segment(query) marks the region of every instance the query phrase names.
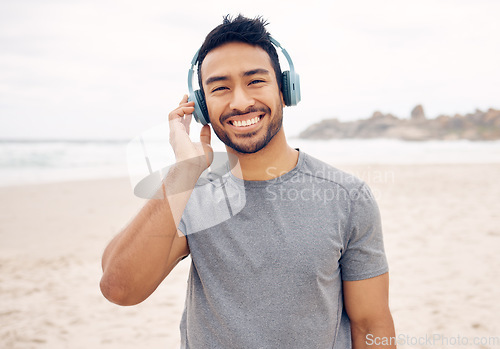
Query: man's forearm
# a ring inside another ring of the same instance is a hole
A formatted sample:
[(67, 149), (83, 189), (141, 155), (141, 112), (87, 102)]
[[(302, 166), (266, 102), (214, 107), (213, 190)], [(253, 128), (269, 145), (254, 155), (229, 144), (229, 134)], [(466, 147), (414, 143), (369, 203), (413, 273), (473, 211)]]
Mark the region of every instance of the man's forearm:
[(104, 252), (102, 260), (103, 274), (101, 282), (101, 289), (106, 298), (118, 304), (127, 305), (139, 303), (150, 295), (171, 269), (177, 262), (181, 244), (178, 240), (182, 238), (177, 235), (177, 227), (180, 221), (182, 214), (201, 172), (193, 170), (186, 164), (172, 166), (157, 196), (161, 199), (153, 199), (148, 201), (138, 214), (124, 230), (112, 240)]
[(372, 349), (376, 348), (393, 349), (397, 347), (394, 325), (390, 314), (385, 318), (376, 322), (359, 325), (351, 323), (351, 332), (353, 349), (371, 348)]

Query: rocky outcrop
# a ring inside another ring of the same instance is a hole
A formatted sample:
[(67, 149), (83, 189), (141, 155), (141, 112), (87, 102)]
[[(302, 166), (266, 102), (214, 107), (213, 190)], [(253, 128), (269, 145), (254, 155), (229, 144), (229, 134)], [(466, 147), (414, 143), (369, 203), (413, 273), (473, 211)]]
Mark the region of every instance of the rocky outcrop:
[(421, 105), (417, 105), (411, 112), (411, 120), (419, 121), (422, 120), (426, 120), (426, 117), (422, 106)]
[(371, 118), (347, 122), (342, 122), (337, 119), (328, 119), (312, 125), (299, 134), (299, 138), (322, 139), (371, 138), (388, 138), (408, 140), (456, 140), (460, 139), (475, 140), (495, 140), (500, 139), (500, 110), (490, 109), (485, 112), (478, 110), (471, 114), (450, 116), (441, 115), (433, 119), (427, 119), (422, 106), (418, 105), (412, 110), (410, 119), (401, 119), (391, 114), (384, 114), (378, 111), (374, 112)]

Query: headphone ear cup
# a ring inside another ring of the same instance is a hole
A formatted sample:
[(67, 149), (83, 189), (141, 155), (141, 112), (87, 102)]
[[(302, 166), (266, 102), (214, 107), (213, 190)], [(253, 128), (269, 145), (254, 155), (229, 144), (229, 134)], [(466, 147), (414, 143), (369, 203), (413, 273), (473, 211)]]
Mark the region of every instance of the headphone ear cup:
[(294, 72), (293, 73), (289, 71), (284, 71), (282, 74), (282, 87), (283, 97), (286, 106), (296, 106), (301, 99), (300, 88), (300, 78), (298, 74)]
[(210, 121), (208, 111), (205, 100), (203, 92), (200, 90), (196, 90), (194, 91), (195, 99), (195, 110), (194, 115), (196, 120), (202, 124), (205, 125), (209, 123), (210, 123)]
[(290, 106), (291, 104), (291, 97), (290, 76), (290, 72), (285, 70), (282, 74), (282, 88), (283, 98), (286, 106)]

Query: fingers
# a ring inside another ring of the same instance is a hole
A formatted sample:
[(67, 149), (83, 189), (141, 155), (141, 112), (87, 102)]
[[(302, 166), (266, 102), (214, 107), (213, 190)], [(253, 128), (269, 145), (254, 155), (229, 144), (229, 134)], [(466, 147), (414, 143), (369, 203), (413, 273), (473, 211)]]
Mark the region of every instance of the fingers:
[(188, 97), (189, 96), (185, 95), (184, 96), (179, 104), (179, 107), (175, 109), (171, 112), (169, 114), (169, 121), (175, 119), (184, 117), (186, 115), (192, 114), (194, 111), (194, 102), (189, 102), (187, 101)]
[(180, 103), (179, 102), (179, 106), (184, 103), (187, 103), (188, 101), (188, 96), (189, 95), (185, 94), (182, 99)]
[(194, 111), (194, 102), (190, 102), (188, 103), (192, 103), (192, 105), (188, 105), (184, 104), (180, 106), (171, 112), (169, 114), (169, 121), (175, 119), (184, 117), (186, 115), (192, 114)]

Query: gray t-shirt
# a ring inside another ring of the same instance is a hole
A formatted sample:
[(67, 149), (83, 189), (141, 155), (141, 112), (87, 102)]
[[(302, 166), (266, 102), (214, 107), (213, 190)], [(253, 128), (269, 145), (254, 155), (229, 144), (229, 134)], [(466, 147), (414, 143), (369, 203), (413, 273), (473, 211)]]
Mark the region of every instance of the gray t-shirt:
[(229, 172), (214, 180), (199, 181), (191, 196), (178, 228), (187, 236), (192, 259), (185, 308), (181, 322), (181, 347), (193, 349), (222, 348), (232, 349), (247, 348), (325, 349), (338, 348), (351, 348), (350, 323), (343, 306), (342, 280), (359, 280), (378, 276), (388, 271), (383, 244), (379, 210), (370, 190), (365, 183), (353, 176), (332, 167), (300, 151), (296, 168), (284, 174), (278, 174), (275, 169), (269, 168), (268, 173), (281, 176), (267, 181), (246, 181), (236, 178)]

